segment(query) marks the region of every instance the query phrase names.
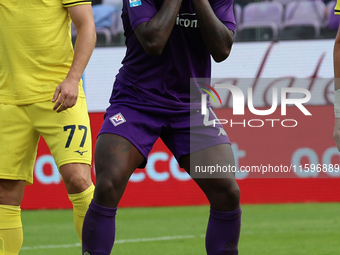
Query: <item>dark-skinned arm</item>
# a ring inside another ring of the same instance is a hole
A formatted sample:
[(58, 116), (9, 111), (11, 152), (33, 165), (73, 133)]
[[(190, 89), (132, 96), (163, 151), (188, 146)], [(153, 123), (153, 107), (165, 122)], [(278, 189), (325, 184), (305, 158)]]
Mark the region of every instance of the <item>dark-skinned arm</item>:
[[(335, 39), (333, 51), (333, 57), (334, 77), (334, 90), (336, 91), (340, 89), (340, 25), (339, 23), (338, 31)], [(335, 122), (333, 134), (333, 137), (336, 143), (338, 149), (340, 152), (340, 118), (336, 116), (335, 117)], [(335, 110), (339, 110), (335, 108), (337, 108), (339, 104), (338, 101), (340, 100), (336, 100), (337, 96), (338, 95), (335, 95), (334, 99), (335, 103), (334, 101)]]
[(160, 56), (167, 42), (172, 30), (174, 25), (181, 6), (182, 0), (165, 0), (162, 5), (159, 11), (148, 22), (144, 22), (140, 24), (136, 27), (134, 31), (138, 39), (145, 51), (149, 54), (153, 56)]
[(213, 58), (216, 62), (220, 62), (224, 60), (229, 56), (233, 42), (233, 38), (232, 33), (216, 16), (208, 0), (193, 0), (193, 5), (197, 16), (198, 22), (203, 39), (209, 51)]

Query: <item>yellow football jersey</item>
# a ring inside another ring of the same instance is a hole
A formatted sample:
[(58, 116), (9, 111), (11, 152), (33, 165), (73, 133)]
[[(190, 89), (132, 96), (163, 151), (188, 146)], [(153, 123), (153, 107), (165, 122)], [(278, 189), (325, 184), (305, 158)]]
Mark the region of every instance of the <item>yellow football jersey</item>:
[(334, 10), (334, 14), (339, 15), (340, 15), (340, 0), (337, 0), (336, 6), (335, 6)]
[[(75, 5), (84, 4), (91, 4), (91, 0), (82, 1), (70, 0), (5, 0), (0, 2), (0, 103), (22, 105), (49, 100), (51, 100), (56, 87), (60, 82), (64, 80), (71, 66), (74, 54), (71, 39), (71, 20), (68, 13), (67, 8)], [(82, 85), (82, 81), (79, 82), (79, 96), (84, 96)]]

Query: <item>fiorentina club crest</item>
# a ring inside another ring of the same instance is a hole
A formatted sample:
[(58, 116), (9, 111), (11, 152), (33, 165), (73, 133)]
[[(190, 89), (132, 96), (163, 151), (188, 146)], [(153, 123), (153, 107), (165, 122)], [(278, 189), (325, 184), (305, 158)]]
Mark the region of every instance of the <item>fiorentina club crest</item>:
[(113, 125), (116, 126), (117, 126), (125, 122), (126, 122), (126, 121), (122, 114), (120, 113), (117, 114), (109, 118)]

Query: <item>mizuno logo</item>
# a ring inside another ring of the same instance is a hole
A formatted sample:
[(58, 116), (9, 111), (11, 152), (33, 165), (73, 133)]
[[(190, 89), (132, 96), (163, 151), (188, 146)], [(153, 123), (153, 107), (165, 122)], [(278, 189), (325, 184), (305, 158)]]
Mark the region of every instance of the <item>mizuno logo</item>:
[(88, 151), (80, 151), (79, 150), (75, 151), (75, 152), (80, 154), (82, 157), (84, 153)]

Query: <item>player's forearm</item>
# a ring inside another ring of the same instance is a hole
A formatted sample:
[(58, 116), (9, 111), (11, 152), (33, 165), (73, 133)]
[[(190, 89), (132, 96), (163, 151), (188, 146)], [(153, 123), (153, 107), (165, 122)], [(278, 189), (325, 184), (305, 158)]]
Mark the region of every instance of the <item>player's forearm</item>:
[(135, 31), (136, 35), (143, 47), (146, 52), (151, 55), (157, 56), (161, 54), (168, 40), (174, 26), (177, 16), (179, 12), (182, 0), (165, 0), (162, 5), (162, 6), (155, 16), (148, 21), (141, 24), (136, 27)]
[(340, 30), (339, 30), (336, 37), (334, 45), (333, 57), (334, 65), (334, 76), (335, 80), (334, 85), (335, 90), (340, 89)]
[(230, 30), (217, 18), (214, 12), (211, 7), (210, 3), (206, 0), (193, 0), (194, 9), (195, 9), (201, 33), (204, 41), (209, 50), (210, 53), (216, 62), (220, 62), (224, 60), (229, 56), (233, 42), (233, 37)]
[(75, 79), (79, 82), (93, 51), (96, 41), (96, 35), (95, 28), (93, 24), (82, 24), (82, 26), (77, 29), (77, 36), (74, 49), (74, 58), (71, 67), (67, 76), (67, 78)]
[(333, 135), (335, 140), (337, 141), (337, 145), (340, 146), (340, 135), (340, 80), (340, 29), (338, 29), (334, 45), (333, 55), (333, 59), (334, 63), (333, 62), (334, 70), (334, 87), (335, 91), (334, 96), (334, 111), (336, 120), (335, 124), (334, 133)]

